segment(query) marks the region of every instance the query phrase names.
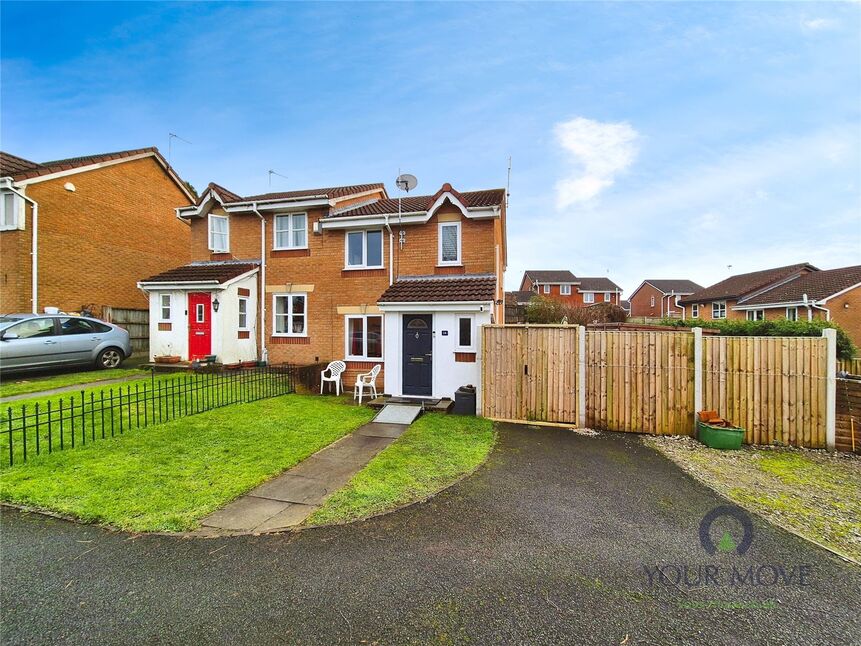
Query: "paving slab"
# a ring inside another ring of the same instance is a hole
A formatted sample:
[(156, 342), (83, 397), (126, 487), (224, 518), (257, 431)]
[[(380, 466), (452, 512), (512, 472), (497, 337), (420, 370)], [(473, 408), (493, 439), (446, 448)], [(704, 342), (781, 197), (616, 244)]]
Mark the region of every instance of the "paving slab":
[(288, 472), (261, 485), (252, 491), (250, 495), (284, 502), (319, 505), (331, 491), (331, 487), (327, 480), (294, 475)]
[(391, 423), (407, 425), (411, 424), (422, 411), (421, 404), (414, 405), (402, 404), (390, 404), (385, 405), (373, 421), (381, 423)]
[(371, 422), (358, 429), (355, 433), (357, 435), (374, 437), (397, 438), (406, 430), (407, 426), (402, 424), (389, 423)]
[(206, 517), (202, 522), (203, 526), (229, 530), (250, 530), (264, 522), (285, 509), (290, 504), (286, 502), (249, 495), (245, 495), (233, 501), (223, 508)]
[(290, 503), (285, 509), (256, 527), (254, 532), (266, 532), (282, 530), (298, 525), (308, 518), (317, 507), (316, 505), (309, 505), (294, 503)]
[(324, 472), (328, 482), (339, 482), (344, 483), (350, 479), (354, 473), (365, 465), (367, 460), (365, 455), (353, 453), (345, 456), (333, 456), (316, 455), (309, 458), (290, 470), (287, 474), (319, 479)]

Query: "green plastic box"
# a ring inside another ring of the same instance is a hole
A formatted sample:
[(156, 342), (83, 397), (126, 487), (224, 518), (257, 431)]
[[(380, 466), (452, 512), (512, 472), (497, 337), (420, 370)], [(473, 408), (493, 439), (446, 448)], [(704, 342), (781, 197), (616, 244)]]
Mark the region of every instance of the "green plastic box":
[(723, 427), (713, 426), (699, 420), (698, 425), (698, 439), (711, 448), (729, 450), (737, 450), (741, 448), (745, 433), (744, 429), (735, 427)]

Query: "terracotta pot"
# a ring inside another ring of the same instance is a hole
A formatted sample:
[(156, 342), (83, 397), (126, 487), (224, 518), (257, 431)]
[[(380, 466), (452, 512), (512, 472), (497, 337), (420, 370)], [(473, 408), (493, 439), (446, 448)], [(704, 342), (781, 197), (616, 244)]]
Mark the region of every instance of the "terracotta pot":
[(155, 363), (166, 364), (175, 364), (181, 362), (181, 357), (174, 355), (170, 355), (168, 356), (158, 356), (154, 358)]

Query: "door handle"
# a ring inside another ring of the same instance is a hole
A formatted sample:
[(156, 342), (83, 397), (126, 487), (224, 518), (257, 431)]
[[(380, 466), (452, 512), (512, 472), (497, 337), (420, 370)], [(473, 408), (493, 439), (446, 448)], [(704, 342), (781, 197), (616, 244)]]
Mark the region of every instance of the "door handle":
[(44, 341), (44, 344), (49, 345), (53, 345), (57, 343), (56, 341), (51, 340), (48, 340)]
[(194, 333), (196, 334), (195, 335), (203, 336), (206, 333), (199, 331)]
[(424, 362), (424, 358), (422, 357), (410, 357), (410, 362), (415, 363), (422, 363)]

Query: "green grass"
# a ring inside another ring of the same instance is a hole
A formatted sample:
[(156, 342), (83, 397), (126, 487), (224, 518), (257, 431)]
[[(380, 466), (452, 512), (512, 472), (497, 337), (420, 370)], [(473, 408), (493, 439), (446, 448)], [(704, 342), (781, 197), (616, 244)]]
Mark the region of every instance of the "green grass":
[(147, 377), (148, 373), (142, 371), (138, 368), (131, 367), (109, 370), (102, 370), (92, 369), (79, 372), (39, 376), (16, 375), (10, 378), (3, 378), (0, 384), (0, 398), (23, 394), (32, 393), (79, 384), (86, 384), (97, 381), (127, 377), (138, 374), (142, 377)]
[(426, 497), (441, 490), (483, 462), (493, 445), (495, 438), (492, 422), (481, 418), (436, 414), (424, 414), (397, 440), (379, 454), (343, 488), (332, 496), (308, 519), (307, 524), (316, 525), (349, 521), (380, 513)]
[(373, 413), (368, 408), (345, 405), (339, 400), (312, 396), (288, 395), (247, 404), (235, 405), (127, 433), (122, 438), (108, 439), (71, 450), (41, 456), (0, 473), (0, 499), (72, 515), (84, 521), (102, 522), (133, 531), (178, 531), (194, 529), (200, 519), (245, 492), (295, 464), (371, 419)]

